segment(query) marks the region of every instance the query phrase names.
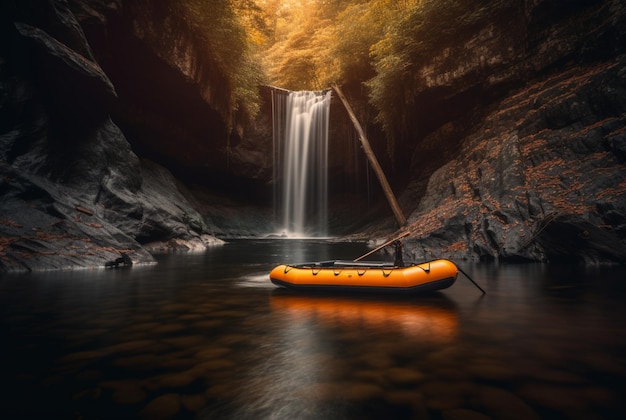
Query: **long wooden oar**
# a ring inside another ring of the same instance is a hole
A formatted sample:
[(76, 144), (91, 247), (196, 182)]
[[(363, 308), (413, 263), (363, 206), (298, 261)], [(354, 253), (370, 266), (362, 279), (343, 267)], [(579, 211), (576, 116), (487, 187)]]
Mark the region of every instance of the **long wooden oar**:
[(481, 287), (464, 271), (455, 263), (456, 266), (459, 271), (460, 272), (468, 279), (484, 294), (486, 294), (486, 291)]
[(331, 86), (338, 95), (344, 106), (356, 130), (363, 149), (370, 164), (379, 181), (384, 193), (393, 212), (399, 227), (402, 227), (406, 225), (407, 221), (400, 207), (388, 181), (374, 153), (362, 127), (341, 89), (336, 84)]
[(401, 235), (384, 243), (378, 247), (357, 258), (352, 261), (356, 262), (359, 261), (391, 244), (397, 240), (401, 239), (407, 236), (412, 232), (408, 231), (406, 232), (405, 232)]

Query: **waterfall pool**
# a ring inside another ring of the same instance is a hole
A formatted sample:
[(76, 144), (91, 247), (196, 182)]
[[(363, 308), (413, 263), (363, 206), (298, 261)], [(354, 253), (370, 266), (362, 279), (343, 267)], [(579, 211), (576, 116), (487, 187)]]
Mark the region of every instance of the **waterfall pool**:
[(626, 293), (625, 267), (578, 267), (535, 264), (512, 265), (458, 264), (488, 291), (485, 297), (468, 281), (460, 277), (452, 288), (438, 293), (410, 298), (342, 295), (301, 295), (286, 293), (270, 283), (267, 274), (276, 263), (353, 258), (367, 251), (364, 244), (314, 240), (239, 240), (199, 254), (174, 254), (159, 256), (159, 265), (121, 269), (5, 275), (0, 279), (1, 353), (0, 414), (3, 418), (274, 418), (278, 419), (475, 418), (622, 418), (626, 415)]

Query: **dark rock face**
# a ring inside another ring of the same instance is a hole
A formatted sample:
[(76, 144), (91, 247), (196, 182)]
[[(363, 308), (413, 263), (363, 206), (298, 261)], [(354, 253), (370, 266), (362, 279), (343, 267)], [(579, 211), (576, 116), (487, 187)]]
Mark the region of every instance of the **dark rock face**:
[(454, 39), (442, 34), (441, 45), (414, 70), (417, 85), (413, 108), (406, 119), (406, 126), (399, 127), (392, 161), (400, 204), (409, 218), (412, 239), (406, 239), (405, 251), (415, 260), (443, 257), (468, 260), (614, 262), (626, 262), (623, 216), (626, 212), (624, 197), (624, 89), (626, 30), (626, 9), (620, 1), (599, 1), (563, 3), (551, 0), (511, 3), (498, 11), (496, 6), (484, 24), (467, 28)]
[[(491, 111), (460, 144), (456, 155), (431, 175), (421, 202), (410, 220), (422, 239), (411, 242), (412, 255), (418, 259), (439, 256), (477, 260), (502, 260), (515, 261), (536, 260), (586, 262), (626, 261), (626, 176), (623, 147), (626, 130), (626, 78), (626, 55), (597, 65), (577, 66), (538, 81), (499, 102)], [(431, 136), (441, 136), (445, 127)]]
[[(250, 176), (266, 176), (265, 172), (254, 174), (259, 168), (250, 169), (250, 160), (259, 158), (257, 150), (249, 152), (242, 143), (241, 122), (233, 110), (231, 87), (217, 65), (206, 58), (205, 45), (198, 46), (190, 28), (180, 28), (158, 12), (159, 1), (114, 1), (94, 0), (88, 1), (72, 0), (70, 4), (94, 49), (95, 56), (115, 85), (119, 97), (112, 112), (113, 120), (120, 126), (136, 153), (169, 168), (179, 178), (203, 183), (212, 187), (248, 180)], [(271, 160), (271, 154), (265, 149), (264, 161)]]
[[(5, 5), (2, 22), (3, 40), (0, 44), (0, 173), (0, 271), (101, 267), (122, 257), (125, 265), (154, 262), (147, 249), (163, 248), (200, 249), (221, 242), (210, 235), (201, 215), (194, 209), (183, 188), (166, 169), (147, 161), (139, 161), (124, 135), (108, 116), (117, 94), (108, 77), (91, 57), (91, 52), (77, 22), (63, 0)], [(44, 19), (30, 12), (29, 7), (49, 12)], [(29, 22), (19, 22), (20, 18), (30, 18)]]

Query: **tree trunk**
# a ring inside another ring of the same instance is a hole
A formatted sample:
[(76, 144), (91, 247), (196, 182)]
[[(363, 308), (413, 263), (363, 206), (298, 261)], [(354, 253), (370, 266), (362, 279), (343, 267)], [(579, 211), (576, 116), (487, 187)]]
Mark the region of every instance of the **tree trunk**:
[(372, 167), (378, 178), (382, 188), (391, 207), (399, 227), (403, 227), (406, 223), (406, 219), (397, 201), (384, 173), (378, 161), (360, 124), (346, 98), (341, 90), (336, 84), (332, 86), (343, 103), (353, 123), (363, 147), (363, 149)]

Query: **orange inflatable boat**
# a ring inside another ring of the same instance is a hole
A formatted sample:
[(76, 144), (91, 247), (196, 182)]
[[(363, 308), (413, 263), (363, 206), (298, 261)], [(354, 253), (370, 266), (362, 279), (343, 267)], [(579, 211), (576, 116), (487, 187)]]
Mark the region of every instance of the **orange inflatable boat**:
[(341, 261), (337, 260), (289, 265), (279, 265), (270, 272), (270, 281), (276, 285), (289, 289), (310, 291), (314, 290), (325, 291), (357, 291), (414, 294), (433, 291), (447, 288), (455, 283), (459, 270), (454, 262), (442, 259), (420, 263), (410, 264), (403, 267), (396, 266), (392, 263), (378, 262), (363, 262)]

